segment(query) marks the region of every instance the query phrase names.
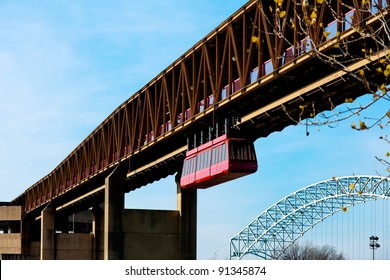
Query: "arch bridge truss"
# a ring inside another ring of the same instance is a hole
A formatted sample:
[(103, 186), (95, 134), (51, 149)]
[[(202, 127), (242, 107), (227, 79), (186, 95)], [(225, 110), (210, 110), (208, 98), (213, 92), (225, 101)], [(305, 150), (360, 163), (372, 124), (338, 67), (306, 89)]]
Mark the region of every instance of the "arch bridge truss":
[(257, 217), (247, 226), (236, 235), (230, 239), (230, 259), (241, 259), (247, 255), (254, 255), (263, 259), (277, 259), (291, 244), (316, 225), (337, 212), (342, 211), (347, 211), (349, 207), (364, 202), (381, 198), (386, 199), (390, 199), (390, 178), (377, 176), (352, 176), (346, 177), (334, 178), (308, 186), (297, 191), (282, 199), (268, 208)]

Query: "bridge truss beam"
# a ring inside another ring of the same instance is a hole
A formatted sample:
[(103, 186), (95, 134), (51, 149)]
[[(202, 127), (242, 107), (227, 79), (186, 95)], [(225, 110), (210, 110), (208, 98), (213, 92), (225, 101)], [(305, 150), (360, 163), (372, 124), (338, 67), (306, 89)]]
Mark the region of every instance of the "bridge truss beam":
[[(287, 28), (286, 19), (298, 22), (299, 16), (308, 12), (301, 8), (303, 1), (286, 0), (286, 13), (282, 21), (277, 13), (273, 14), (268, 7), (263, 7), (263, 1), (250, 1), (122, 104), (109, 116), (66, 158), (49, 174), (29, 188), (12, 202), (15, 205), (24, 205), (27, 213), (43, 207), (54, 200), (61, 200), (71, 193), (82, 194), (92, 191), (93, 186), (89, 186), (89, 182), (100, 181), (92, 184), (100, 186), (108, 174), (115, 168), (120, 165), (123, 170), (141, 168), (185, 145), (187, 136), (203, 125), (213, 126), (214, 122), (224, 118), (233, 112), (243, 116), (269, 104), (287, 94), (334, 71), (331, 67), (321, 67), (321, 71), (312, 71), (319, 62), (314, 62), (316, 58), (300, 48), (294, 47), (292, 52), (285, 51), (291, 46), (300, 46), (309, 33), (311, 45), (322, 46), (324, 51), (331, 50), (335, 40), (331, 44), (320, 34), (321, 24), (327, 24), (335, 18), (326, 6), (322, 6), (316, 23), (309, 26), (306, 34), (299, 34), (298, 29)], [(259, 120), (262, 132), (252, 135), (253, 128), (247, 129), (243, 125), (241, 132), (255, 138), (269, 134), (276, 128), (267, 121)], [(180, 159), (161, 173), (161, 178), (180, 170)], [(284, 119), (278, 119), (278, 127), (284, 127), (292, 122), (283, 112)], [(129, 178), (130, 181), (126, 191), (131, 191), (143, 185)], [(309, 71), (312, 81), (296, 78), (292, 84), (291, 79)], [(358, 91), (354, 90), (344, 92), (351, 97), (364, 93), (364, 87)], [(360, 8), (360, 2), (350, 0), (347, 8)], [(343, 1), (337, 0), (334, 7), (342, 16), (342, 9), (336, 9)], [(321, 95), (320, 99), (327, 99), (336, 92)], [(288, 113), (298, 113), (298, 105)], [(338, 103), (345, 101), (345, 95), (339, 97)], [(280, 81), (288, 83), (289, 87), (282, 87)], [(337, 30), (342, 31), (342, 26), (338, 23)], [(285, 106), (278, 101), (275, 106)], [(246, 98), (246, 102), (235, 102)], [(377, 71), (371, 71), (372, 76)], [(278, 76), (284, 79), (278, 81)], [(347, 34), (353, 35), (352, 31)]]
[(252, 255), (265, 259), (277, 259), (288, 247), (305, 233), (319, 223), (339, 211), (345, 211), (352, 206), (364, 202), (381, 198), (386, 199), (390, 199), (390, 179), (387, 177), (371, 176), (352, 176), (346, 177), (335, 178), (317, 183), (306, 187), (297, 191), (282, 199), (264, 211), (247, 226), (237, 234), (230, 241), (230, 255), (231, 259), (241, 259), (248, 255)]

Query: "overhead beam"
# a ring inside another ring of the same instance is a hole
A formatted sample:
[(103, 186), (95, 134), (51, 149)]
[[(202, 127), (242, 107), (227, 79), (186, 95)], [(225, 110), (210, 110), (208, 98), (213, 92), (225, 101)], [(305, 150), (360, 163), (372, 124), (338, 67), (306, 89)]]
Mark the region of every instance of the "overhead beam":
[(355, 63), (348, 67), (348, 71), (342, 70), (338, 71), (327, 76), (298, 90), (286, 95), (281, 98), (270, 103), (242, 117), (238, 125), (245, 123), (262, 115), (274, 110), (279, 107), (297, 98), (302, 97), (313, 91), (319, 90), (319, 88), (323, 87), (330, 83), (334, 84), (335, 83), (350, 72), (354, 72), (361, 68), (373, 63), (386, 55), (386, 51), (382, 51), (365, 59), (359, 61)]

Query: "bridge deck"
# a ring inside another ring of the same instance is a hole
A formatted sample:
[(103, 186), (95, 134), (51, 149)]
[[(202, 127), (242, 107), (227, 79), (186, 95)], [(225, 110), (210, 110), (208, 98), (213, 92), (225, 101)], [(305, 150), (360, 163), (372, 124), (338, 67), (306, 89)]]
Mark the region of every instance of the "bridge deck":
[[(136, 93), (122, 104), (109, 116), (62, 162), (48, 175), (29, 188), (11, 203), (24, 206), (27, 212), (42, 209), (49, 201), (58, 207), (94, 191), (115, 168), (120, 168), (123, 173), (128, 173), (126, 191), (130, 191), (175, 173), (181, 168), (183, 153), (188, 138), (222, 120), (228, 116), (237, 118), (235, 125), (243, 136), (253, 139), (266, 136), (275, 131), (280, 131), (300, 117), (309, 117), (309, 112), (303, 115), (300, 106), (316, 106), (317, 114), (343, 102), (347, 98), (354, 98), (368, 92), (364, 84), (321, 60), (316, 54), (320, 52), (330, 55), (338, 51), (334, 47), (338, 42), (359, 35), (359, 31), (346, 23), (334, 22), (331, 14), (325, 7), (319, 16), (318, 23), (310, 27), (308, 34), (299, 35), (295, 29), (282, 27), (281, 34), (271, 33), (274, 28), (268, 20), (269, 14), (259, 1), (250, 1)], [(387, 54), (376, 48), (372, 57), (357, 59), (348, 66), (352, 74), (362, 68), (375, 69), (379, 58)], [(286, 17), (296, 22), (297, 18), (292, 0), (287, 0)], [(351, 1), (350, 5), (337, 10), (340, 17), (346, 17), (352, 10), (356, 1)], [(365, 24), (374, 28), (380, 23), (379, 18), (373, 16), (363, 20)], [(327, 38), (317, 34), (322, 22), (331, 35)], [(352, 45), (348, 51), (352, 54), (361, 54), (361, 47)], [(377, 71), (370, 71), (371, 78), (374, 82), (378, 75)], [(374, 46), (374, 42), (366, 41), (367, 47)], [(388, 17), (387, 8), (382, 15)], [(339, 37), (335, 31), (341, 32)]]

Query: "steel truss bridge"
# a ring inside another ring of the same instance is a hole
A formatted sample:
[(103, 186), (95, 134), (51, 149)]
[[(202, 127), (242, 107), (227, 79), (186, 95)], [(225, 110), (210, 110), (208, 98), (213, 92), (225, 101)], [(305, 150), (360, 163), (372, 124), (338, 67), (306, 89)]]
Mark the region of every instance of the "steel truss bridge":
[(348, 208), (357, 204), (379, 199), (390, 199), (390, 179), (387, 177), (371, 176), (352, 176), (346, 177), (335, 178), (314, 184), (301, 189), (282, 199), (264, 211), (230, 240), (230, 259), (241, 259), (248, 255), (252, 255), (264, 259), (276, 259), (293, 243), (316, 225), (325, 219), (331, 217), (336, 213), (340, 211), (347, 211)]
[[(196, 144), (203, 140), (202, 133), (219, 124), (228, 122), (244, 137), (254, 140), (296, 123), (291, 118), (309, 117), (301, 114), (300, 106), (314, 107), (317, 113), (327, 110), (332, 106), (344, 103), (346, 98), (355, 98), (367, 93), (366, 86), (343, 71), (324, 63), (313, 53), (314, 49), (325, 54), (333, 54), (339, 39), (358, 38), (360, 24), (374, 28), (382, 25), (381, 18), (365, 13), (356, 13), (353, 23), (347, 16), (352, 9), (359, 10), (362, 1), (338, 1), (331, 4), (340, 21), (331, 26), (335, 16), (325, 4), (319, 6), (317, 22), (308, 27), (307, 33), (302, 34), (284, 24), (277, 31), (275, 15), (260, 1), (250, 1), (213, 30), (116, 109), (49, 174), (34, 184), (12, 201), (12, 205), (23, 205), (26, 213), (39, 213), (48, 204), (60, 211), (82, 204), (83, 209), (104, 200), (104, 192), (101, 187), (106, 177), (115, 169), (126, 177), (126, 183), (123, 187), (123, 192), (129, 192), (172, 174), (180, 172), (188, 139)], [(386, 50), (379, 48), (367, 38), (364, 46), (374, 51), (364, 58), (354, 60), (346, 66), (351, 73), (357, 73), (361, 69), (369, 69), (365, 77), (374, 81), (380, 75), (375, 70), (379, 64), (378, 60), (386, 56)], [(288, 20), (299, 24), (299, 14), (306, 13), (303, 1), (285, 0), (284, 23)], [(349, 53), (361, 55), (361, 45), (350, 45)], [(382, 18), (388, 20), (387, 2), (383, 0)], [(326, 29), (330, 35), (326, 38), (320, 34)]]

